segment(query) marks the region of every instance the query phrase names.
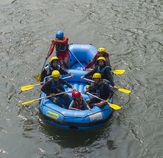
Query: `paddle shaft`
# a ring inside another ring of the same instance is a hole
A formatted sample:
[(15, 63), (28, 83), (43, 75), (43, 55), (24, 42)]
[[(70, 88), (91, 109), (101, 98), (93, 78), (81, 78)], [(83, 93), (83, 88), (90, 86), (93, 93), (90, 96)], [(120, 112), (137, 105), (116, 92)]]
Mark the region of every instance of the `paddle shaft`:
[[(67, 76), (65, 77), (61, 78), (63, 79), (67, 79), (73, 77), (71, 76)], [(41, 85), (41, 84), (46, 82), (42, 82), (38, 84), (34, 84), (37, 86), (37, 85)]]
[[(126, 94), (130, 94), (131, 92), (132, 91), (124, 88), (121, 88), (117, 86), (112, 87), (118, 90), (118, 91)], [(94, 83), (94, 81), (90, 79), (84, 78), (83, 77), (84, 80)]]
[[(48, 56), (46, 57), (43, 66), (42, 66), (42, 70), (41, 71), (42, 72), (45, 66), (46, 62), (48, 58)], [(48, 54), (47, 54), (48, 55)]]
[(88, 94), (102, 101), (107, 101), (103, 99), (98, 97), (98, 96), (91, 94), (93, 93), (85, 92)]
[[(76, 60), (81, 66), (83, 69), (84, 67), (84, 66), (73, 53), (69, 50), (69, 51)], [(113, 70), (112, 72), (115, 74), (122, 74), (126, 71), (124, 70)]]
[[(116, 69), (118, 70), (112, 70), (113, 73), (117, 75), (121, 75), (125, 73), (125, 70), (121, 69)], [(90, 68), (86, 70), (91, 71), (94, 69)]]
[(44, 63), (42, 67), (42, 71), (40, 72), (42, 72), (45, 66), (47, 60), (52, 53), (53, 51), (52, 52), (51, 48), (53, 44), (51, 44), (50, 48), (45, 59)]
[[(65, 77), (61, 78), (63, 79), (67, 79), (73, 77), (71, 76), (67, 76)], [(45, 83), (46, 82), (41, 82), (40, 84)], [(36, 85), (40, 85), (38, 84), (36, 84)]]
[(89, 79), (85, 78), (81, 78), (87, 81), (95, 83), (94, 82), (96, 81)]
[(94, 95), (91, 93), (87, 92), (87, 94), (89, 94), (94, 97), (102, 101), (106, 101), (109, 106), (113, 109), (116, 110), (120, 110), (122, 107), (116, 104), (113, 104), (109, 102), (106, 100), (104, 100), (95, 95)]
[(38, 98), (37, 99), (33, 99), (25, 102), (21, 102), (22, 105), (25, 105), (30, 104), (36, 101), (47, 98), (53, 97), (64, 94), (72, 91), (65, 91), (63, 92), (52, 95), (47, 96)]
[(37, 102), (37, 100), (46, 99), (52, 97), (53, 97), (67, 93), (72, 92), (70, 91), (63, 91), (65, 92), (61, 92), (56, 94), (43, 97), (36, 99)]

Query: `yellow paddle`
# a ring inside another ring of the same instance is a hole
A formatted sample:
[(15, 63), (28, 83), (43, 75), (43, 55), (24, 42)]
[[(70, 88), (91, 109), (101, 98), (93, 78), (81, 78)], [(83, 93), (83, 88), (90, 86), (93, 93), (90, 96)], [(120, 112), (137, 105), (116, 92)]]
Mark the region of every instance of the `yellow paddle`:
[(132, 91), (124, 88), (120, 88), (115, 86), (113, 87), (115, 88), (120, 92), (127, 94), (130, 94), (131, 92)]
[[(48, 52), (44, 62), (42, 68), (41, 72), (42, 72), (45, 66), (47, 60), (51, 55), (53, 52), (54, 48), (53, 41), (52, 42)], [(39, 73), (35, 76), (35, 78), (39, 83), (41, 80), (41, 73)]]
[(119, 75), (126, 73), (125, 72), (125, 70), (119, 70), (121, 69), (117, 70), (119, 69), (115, 70), (112, 70), (113, 73)]
[[(130, 94), (131, 92), (132, 91), (124, 88), (120, 88), (116, 86), (112, 87), (118, 90), (118, 91), (126, 94)], [(81, 78), (87, 81), (94, 82), (93, 80), (85, 78)]]
[(41, 80), (41, 74), (39, 72), (38, 74), (33, 77), (35, 78), (37, 82), (40, 82)]
[[(121, 69), (116, 69), (118, 70), (112, 70), (113, 73), (117, 75), (121, 75), (125, 73), (125, 70)], [(91, 71), (94, 69), (89, 69)]]
[(52, 97), (56, 96), (70, 92), (72, 91), (65, 91), (67, 92), (63, 92), (52, 95), (38, 98), (36, 99), (28, 100), (30, 101), (21, 102), (21, 105), (25, 105), (30, 104), (39, 100)]
[[(23, 91), (31, 90), (32, 89), (36, 86), (38, 86), (44, 83), (45, 82), (40, 82), (42, 83), (35, 84), (31, 84), (23, 86), (20, 87), (20, 90)], [(65, 79), (72, 77), (73, 76), (68, 76), (66, 77), (62, 78)]]
[[(116, 104), (110, 103), (110, 102), (106, 100), (107, 104), (113, 109), (116, 110), (120, 110), (122, 107)], [(98, 97), (98, 96), (91, 94), (93, 93), (85, 92), (88, 94), (102, 101), (106, 101), (105, 100)]]
[(38, 84), (32, 84), (24, 86), (21, 86), (20, 89), (21, 91), (25, 91), (33, 89), (34, 87), (42, 84), (44, 82), (42, 82)]

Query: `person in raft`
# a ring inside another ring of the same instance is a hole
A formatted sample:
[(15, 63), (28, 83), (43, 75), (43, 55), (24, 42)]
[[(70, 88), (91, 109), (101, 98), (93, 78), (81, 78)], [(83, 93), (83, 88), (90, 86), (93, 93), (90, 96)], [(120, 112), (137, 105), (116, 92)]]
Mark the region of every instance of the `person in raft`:
[(99, 73), (94, 73), (92, 78), (94, 82), (94, 83), (88, 86), (87, 85), (86, 92), (89, 92), (93, 94), (102, 99), (104, 100), (101, 101), (100, 99), (96, 98), (87, 99), (87, 101), (86, 101), (90, 107), (92, 105), (101, 107), (102, 106), (106, 103), (108, 99), (110, 99), (113, 95), (113, 87), (110, 85), (109, 85), (107, 80), (103, 79), (102, 78), (101, 74)]
[(52, 42), (51, 46), (49, 50), (49, 54), (53, 54), (51, 53), (55, 50), (53, 49), (56, 48), (56, 55), (59, 59), (61, 63), (62, 67), (67, 68), (69, 67), (68, 62), (69, 52), (68, 48), (68, 44), (69, 38), (65, 36), (64, 37), (64, 32), (60, 31), (57, 31), (55, 35), (56, 38), (54, 39), (56, 40), (52, 40)]
[(104, 79), (108, 80), (113, 87), (114, 87), (114, 83), (112, 73), (109, 66), (106, 64), (106, 59), (103, 57), (99, 57), (97, 60), (97, 66), (92, 70), (80, 78), (86, 78), (92, 76), (93, 74), (97, 72), (101, 74), (102, 75), (102, 79)]
[(60, 66), (58, 57), (57, 56), (53, 56), (50, 60), (49, 64), (46, 65), (43, 70), (41, 74), (41, 82), (43, 82), (45, 77), (49, 76), (50, 75), (51, 75), (53, 70), (58, 70), (59, 71), (61, 75), (65, 75), (68, 74), (73, 77), (73, 74), (69, 73)]
[[(64, 85), (67, 85), (70, 89), (71, 87), (74, 91), (74, 88), (65, 80), (60, 78), (60, 72), (58, 70), (54, 70), (53, 72), (52, 70), (52, 75), (53, 79), (48, 81), (42, 86), (41, 91), (45, 93), (48, 96), (57, 94), (57, 93), (65, 92), (65, 93), (65, 94), (62, 94), (55, 97), (51, 97), (50, 99), (54, 102), (63, 107), (68, 108), (68, 104), (69, 105), (71, 101), (69, 96), (68, 93), (67, 95), (64, 88)], [(60, 100), (62, 101), (59, 101)]]
[(100, 57), (104, 57), (106, 59), (106, 63), (111, 69), (109, 54), (110, 53), (106, 52), (106, 49), (102, 47), (100, 48), (98, 48), (98, 50), (92, 61), (87, 64), (83, 69), (84, 70), (85, 70), (89, 68), (94, 68), (96, 64), (98, 58)]
[(76, 90), (73, 90), (72, 93), (72, 97), (73, 99), (70, 104), (69, 107), (70, 110), (83, 110), (87, 109), (91, 110), (87, 103), (86, 102), (83, 98), (80, 92)]

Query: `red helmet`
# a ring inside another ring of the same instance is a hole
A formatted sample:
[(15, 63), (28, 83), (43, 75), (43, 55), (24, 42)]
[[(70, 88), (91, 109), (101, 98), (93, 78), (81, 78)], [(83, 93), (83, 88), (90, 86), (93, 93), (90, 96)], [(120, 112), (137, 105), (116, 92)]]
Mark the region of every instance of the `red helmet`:
[(81, 93), (79, 91), (75, 90), (72, 92), (72, 98), (76, 98), (81, 97)]

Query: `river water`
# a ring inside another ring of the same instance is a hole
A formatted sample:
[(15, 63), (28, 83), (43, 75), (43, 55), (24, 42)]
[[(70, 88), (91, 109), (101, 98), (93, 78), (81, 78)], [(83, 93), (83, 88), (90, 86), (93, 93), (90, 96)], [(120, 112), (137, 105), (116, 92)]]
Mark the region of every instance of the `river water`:
[[(163, 83), (163, 0), (81, 0), (83, 1), (72, 0), (0, 0), (0, 94), (0, 158), (55, 158), (53, 157), (65, 158), (69, 157), (82, 158), (96, 157), (107, 158), (163, 158)], [(90, 132), (66, 132), (46, 127), (40, 123), (37, 113), (38, 103), (23, 107), (19, 105), (19, 100), (27, 100), (39, 97), (39, 87), (27, 92), (20, 93), (19, 86), (31, 83), (36, 83), (34, 76), (40, 71), (51, 42), (57, 30), (63, 30), (70, 39), (70, 43), (94, 44), (97, 47), (105, 47), (110, 53), (111, 62), (113, 69), (125, 69), (127, 74), (114, 77), (117, 85), (133, 90), (131, 96), (116, 92), (115, 102), (124, 108), (120, 111), (116, 111), (110, 120), (103, 128)]]

